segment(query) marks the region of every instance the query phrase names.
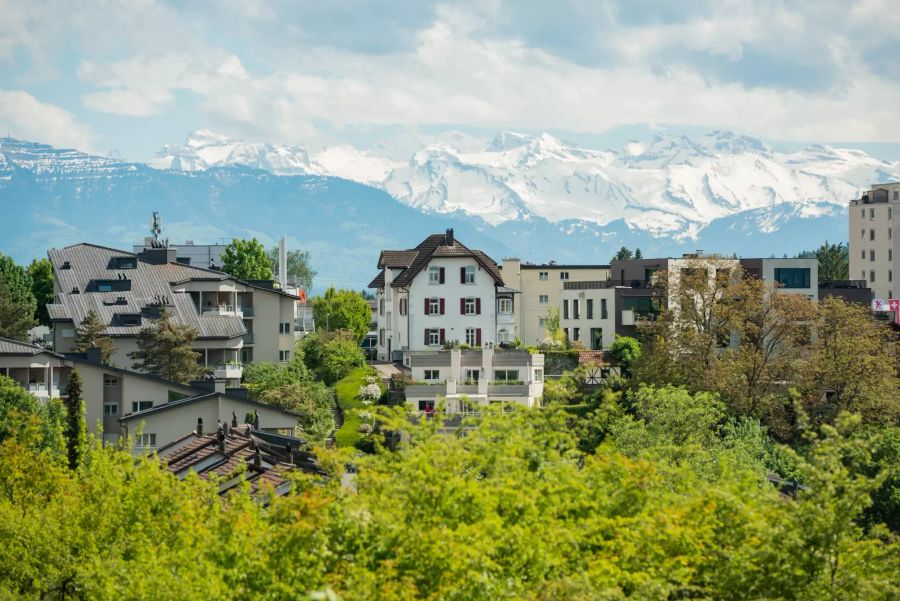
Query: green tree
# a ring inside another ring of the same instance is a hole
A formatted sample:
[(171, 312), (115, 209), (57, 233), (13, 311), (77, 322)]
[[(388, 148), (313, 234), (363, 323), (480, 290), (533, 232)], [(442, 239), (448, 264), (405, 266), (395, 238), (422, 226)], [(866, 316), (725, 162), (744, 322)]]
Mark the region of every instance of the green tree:
[(267, 254), (265, 248), (256, 238), (248, 239), (234, 239), (225, 249), (222, 255), (223, 266), (221, 270), (238, 279), (247, 280), (272, 280), (273, 276), (271, 260)]
[(242, 383), (256, 399), (263, 392), (298, 382), (311, 380), (311, 374), (304, 363), (302, 352), (295, 352), (294, 358), (287, 364), (279, 364), (267, 362), (256, 362), (248, 364), (243, 370)]
[(615, 254), (612, 259), (613, 261), (618, 260), (626, 260), (634, 258), (633, 252), (629, 249), (623, 245)]
[(350, 290), (337, 290), (330, 287), (323, 296), (316, 297), (312, 299), (313, 315), (317, 330), (331, 331), (336, 330), (345, 330), (351, 332), (358, 342), (364, 339), (369, 330), (369, 325), (372, 319), (372, 312), (367, 302), (357, 292)]
[(141, 329), (137, 341), (138, 350), (127, 354), (134, 362), (134, 369), (157, 375), (167, 380), (182, 383), (187, 383), (200, 377), (203, 371), (198, 363), (199, 353), (193, 350), (192, 345), (198, 333), (193, 327), (176, 323), (171, 313), (163, 307), (158, 318), (149, 325)]
[(36, 323), (33, 317), (36, 304), (33, 299), (23, 298), (16, 287), (8, 285), (8, 280), (6, 275), (0, 271), (0, 337), (18, 340), (27, 340), (29, 331)]
[(258, 397), (261, 402), (299, 413), (298, 422), (310, 443), (324, 444), (325, 438), (333, 431), (335, 426), (333, 410), (334, 406), (334, 391), (321, 382), (297, 381), (272, 388), (261, 392)]
[(640, 248), (636, 248), (634, 254), (634, 259), (642, 259), (643, 257), (642, 253)]
[(547, 346), (561, 348), (566, 348), (569, 342), (565, 334), (560, 326), (560, 310), (556, 307), (549, 307), (547, 311), (547, 315), (545, 319), (545, 340), (542, 342), (542, 346)]
[[(311, 267), (311, 256), (308, 250), (287, 250), (287, 278), (289, 284), (308, 291), (312, 288), (313, 282), (316, 272)], [(276, 277), (279, 272), (279, 250), (276, 246), (269, 250), (268, 254), (271, 264), (271, 271)]]
[(52, 266), (48, 258), (34, 259), (27, 269), (27, 274), (31, 279), (31, 287), (32, 293), (36, 300), (36, 318), (40, 324), (48, 326), (50, 325), (49, 315), (47, 309), (47, 305), (53, 303), (54, 297), (54, 290)]
[(96, 312), (91, 308), (85, 317), (75, 331), (75, 341), (73, 347), (73, 352), (83, 353), (92, 348), (100, 348), (101, 360), (104, 364), (109, 364), (112, 357), (116, 353), (117, 349), (111, 338), (103, 334), (106, 328), (106, 326), (99, 318)]
[(38, 420), (38, 433), (32, 441), (35, 449), (48, 451), (53, 458), (62, 460), (65, 455), (64, 426), (64, 412), (58, 399), (50, 399), (46, 404), (41, 403), (14, 380), (5, 376), (0, 376), (0, 442), (11, 436), (15, 435), (18, 430), (26, 426), (28, 420)]
[(636, 361), (640, 358), (641, 352), (641, 347), (639, 341), (633, 337), (621, 336), (617, 335), (613, 343), (610, 348), (610, 355), (613, 360), (622, 366), (623, 375), (630, 376), (632, 368)]
[(328, 332), (317, 332), (303, 337), (297, 344), (298, 352), (303, 358), (305, 365), (319, 379), (330, 385), (340, 380), (355, 368), (365, 365), (365, 356), (357, 341), (354, 334), (345, 330), (339, 330)]
[(66, 389), (66, 397), (64, 401), (66, 416), (66, 425), (65, 434), (68, 464), (70, 469), (76, 469), (82, 464), (86, 450), (87, 438), (85, 419), (85, 409), (81, 378), (77, 370), (73, 369), (70, 373)]
[(818, 260), (818, 281), (821, 282), (829, 280), (845, 280), (849, 279), (849, 251), (848, 247), (845, 243), (831, 244), (826, 241), (822, 246), (813, 253)]

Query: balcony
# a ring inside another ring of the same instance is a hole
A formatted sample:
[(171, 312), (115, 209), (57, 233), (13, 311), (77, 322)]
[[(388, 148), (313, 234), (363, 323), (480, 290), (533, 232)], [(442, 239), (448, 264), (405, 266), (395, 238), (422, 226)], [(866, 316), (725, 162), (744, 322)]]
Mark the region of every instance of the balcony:
[(254, 343), (254, 334), (252, 333), (242, 334), (242, 338), (243, 344), (244, 346), (253, 345)]
[(255, 317), (254, 307), (250, 306), (238, 306), (238, 312), (242, 313), (244, 318), (251, 318)]
[(29, 383), (27, 386), (27, 391), (36, 396), (49, 396), (49, 391), (48, 386), (46, 382), (38, 382), (36, 383)]
[(510, 384), (492, 383), (488, 385), (488, 395), (491, 396), (497, 395), (506, 397), (511, 396), (516, 396), (527, 397), (529, 394), (529, 384)]
[(231, 305), (226, 305), (222, 304), (222, 305), (204, 307), (202, 311), (203, 315), (235, 316), (239, 317), (243, 317), (244, 315), (241, 309)]
[(216, 379), (240, 379), (242, 376), (242, 365), (239, 363), (224, 363), (215, 365), (213, 369), (213, 374)]
[(435, 383), (433, 384), (407, 384), (405, 388), (405, 393), (408, 398), (435, 398), (438, 396), (446, 396), (446, 385), (443, 383)]

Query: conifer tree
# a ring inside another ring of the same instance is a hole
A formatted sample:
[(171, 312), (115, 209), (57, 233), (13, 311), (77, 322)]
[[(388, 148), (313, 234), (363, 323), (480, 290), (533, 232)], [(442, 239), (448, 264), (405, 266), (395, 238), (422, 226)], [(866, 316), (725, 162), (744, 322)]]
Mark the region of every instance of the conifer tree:
[(66, 398), (64, 402), (66, 414), (65, 436), (69, 468), (74, 470), (81, 464), (86, 448), (86, 438), (85, 407), (82, 396), (82, 381), (76, 369), (71, 371), (66, 389)]
[(109, 364), (111, 358), (115, 353), (117, 349), (112, 341), (109, 337), (103, 335), (106, 326), (100, 319), (95, 311), (92, 308), (76, 329), (76, 336), (73, 348), (74, 352), (85, 352), (90, 348), (99, 348), (100, 350), (102, 363)]
[(134, 369), (157, 375), (167, 380), (182, 383), (187, 383), (199, 377), (203, 371), (197, 360), (199, 355), (191, 346), (197, 335), (197, 331), (192, 327), (175, 323), (171, 314), (163, 307), (159, 316), (150, 326), (142, 328), (137, 341), (138, 350), (128, 354), (129, 358), (135, 361), (133, 365)]

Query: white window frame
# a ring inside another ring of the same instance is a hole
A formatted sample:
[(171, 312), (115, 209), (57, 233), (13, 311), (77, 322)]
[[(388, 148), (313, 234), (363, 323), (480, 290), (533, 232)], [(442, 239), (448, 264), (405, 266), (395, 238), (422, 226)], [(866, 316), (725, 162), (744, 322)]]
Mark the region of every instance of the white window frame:
[(502, 328), (498, 330), (497, 343), (506, 343), (510, 342), (510, 337), (509, 332), (506, 328)]
[[(500, 370), (494, 370), (494, 381), (520, 381), (519, 373), (519, 369), (504, 369)], [(516, 377), (510, 377), (510, 375), (514, 375)]]
[(465, 368), (465, 381), (470, 381), (478, 383), (480, 376), (481, 370), (478, 368)]
[(538, 319), (538, 326), (541, 328), (546, 328), (546, 324), (547, 318), (543, 316), (539, 316)]
[(135, 446), (138, 448), (156, 448), (157, 444), (157, 440), (156, 433), (142, 433), (135, 436)]
[(535, 368), (534, 371), (533, 381), (536, 382), (542, 382), (543, 380), (543, 369), (541, 368)]
[(547, 271), (540, 271), (539, 274), (539, 280), (544, 281), (550, 280), (549, 279), (549, 272)]
[(549, 295), (539, 295), (539, 304), (549, 304)]
[(568, 271), (561, 271), (560, 274), (560, 279), (563, 280), (568, 280), (570, 279), (570, 275)]
[(436, 297), (428, 298), (428, 315), (440, 315), (440, 299)]
[(424, 369), (424, 375), (423, 379), (430, 382), (439, 381), (440, 379), (440, 370), (436, 369)]
[(472, 346), (476, 346), (476, 329), (473, 327), (469, 327), (465, 329), (465, 344)]
[(119, 385), (119, 378), (104, 373), (104, 386), (110, 387), (114, 387)]
[(139, 401), (135, 402), (132, 402), (132, 412), (138, 412), (143, 411), (149, 409), (153, 407), (153, 401)]
[(429, 331), (429, 346), (440, 346), (440, 329), (436, 328), (431, 328), (427, 331)]
[(468, 297), (464, 299), (464, 315), (476, 315), (477, 303), (475, 297)]
[(476, 283), (475, 280), (475, 272), (476, 270), (474, 266), (464, 266), (464, 284), (468, 285), (472, 285)]
[(429, 267), (428, 276), (428, 281), (429, 285), (440, 285), (440, 267)]
[(504, 314), (512, 314), (513, 310), (513, 303), (512, 299), (508, 298), (499, 298), (498, 301), (498, 309), (499, 313)]
[[(107, 401), (105, 401), (103, 405), (103, 413), (104, 417), (114, 417), (118, 415), (118, 403)], [(112, 408), (113, 411), (109, 412), (109, 408)]]

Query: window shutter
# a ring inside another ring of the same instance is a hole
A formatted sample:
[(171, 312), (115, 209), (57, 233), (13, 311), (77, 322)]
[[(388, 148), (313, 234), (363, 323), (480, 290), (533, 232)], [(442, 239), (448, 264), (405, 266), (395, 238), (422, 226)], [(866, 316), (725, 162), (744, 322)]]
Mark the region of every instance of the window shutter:
[(482, 342), (482, 332), (481, 328), (476, 328), (475, 332), (476, 336), (476, 346), (481, 346)]
[(439, 311), (440, 315), (444, 315), (445, 313), (445, 299), (440, 297), (439, 302)]
[(465, 267), (461, 267), (460, 270), (460, 282), (461, 284), (465, 284)]
[(445, 283), (445, 268), (440, 266), (439, 271), (439, 281), (440, 285)]
[(424, 334), (424, 341), (425, 345), (429, 345), (430, 342), (429, 337), (429, 330), (427, 329), (425, 329)]
[(475, 310), (476, 315), (480, 315), (481, 313), (481, 299), (476, 297), (475, 301), (476, 307), (476, 312)]
[(445, 329), (441, 328), (439, 334), (440, 343), (443, 344), (444, 344), (445, 340)]
[(429, 314), (429, 300), (430, 299), (426, 298), (424, 300), (424, 314), (427, 315)]

